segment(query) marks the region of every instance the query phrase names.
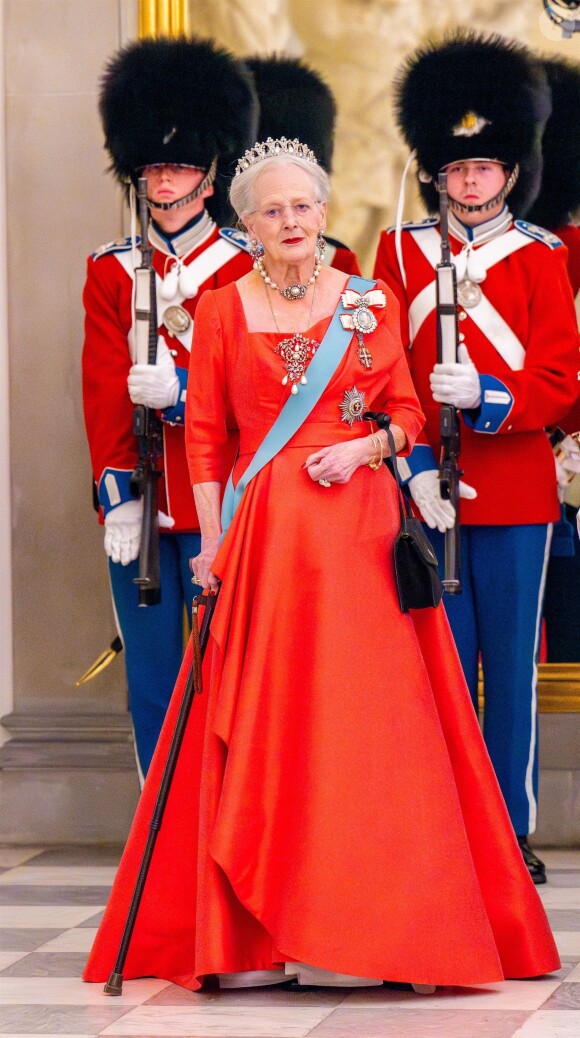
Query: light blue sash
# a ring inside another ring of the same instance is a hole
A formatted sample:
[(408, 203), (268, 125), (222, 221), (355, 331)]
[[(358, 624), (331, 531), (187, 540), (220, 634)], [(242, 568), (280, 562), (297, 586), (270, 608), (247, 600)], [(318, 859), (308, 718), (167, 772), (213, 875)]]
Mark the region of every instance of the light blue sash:
[[(229, 477), (223, 499), (221, 517), (223, 536), (228, 528), (249, 482), (289, 441), (307, 418), (322, 395), (343, 358), (354, 333), (343, 329), (339, 316), (348, 312), (343, 307), (341, 298), (325, 335), (307, 370), (309, 382), (295, 395), (290, 395), (277, 418), (256, 452), (251, 462), (234, 489), (232, 476), (233, 470)], [(364, 294), (373, 288), (377, 282), (351, 275), (345, 290), (350, 289)]]

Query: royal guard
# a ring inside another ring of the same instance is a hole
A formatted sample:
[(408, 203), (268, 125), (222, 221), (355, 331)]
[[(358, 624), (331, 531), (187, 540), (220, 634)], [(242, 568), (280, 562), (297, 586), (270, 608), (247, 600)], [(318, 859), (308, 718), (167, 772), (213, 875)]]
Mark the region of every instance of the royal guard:
[[(580, 312), (580, 227), (576, 221), (580, 205), (580, 64), (561, 58), (548, 58), (543, 64), (551, 88), (552, 108), (542, 139), (543, 166), (541, 188), (533, 205), (526, 215), (527, 219), (552, 231), (566, 244), (568, 251), (568, 271), (578, 314)], [(580, 542), (576, 528), (580, 498), (580, 446), (572, 434), (580, 431), (580, 381), (579, 394), (572, 410), (558, 422), (558, 428), (552, 430), (562, 502), (562, 519), (555, 528), (546, 585), (545, 610), (548, 662), (580, 662)]]
[(550, 92), (542, 67), (522, 46), (499, 37), (459, 31), (440, 44), (423, 47), (409, 58), (396, 83), (397, 118), (406, 143), (415, 151), (421, 195), (429, 214), (438, 212), (437, 174), (447, 171), (450, 246), (457, 272), (459, 345), (457, 362), (437, 364), (435, 269), (441, 257), (441, 236), (436, 215), (382, 234), (374, 274), (385, 279), (400, 300), (402, 336), (409, 349), (409, 364), (427, 421), (424, 439), (413, 451), (405, 468), (410, 493), (432, 532), (438, 556), (443, 559), (443, 535), (457, 520), (452, 503), (441, 498), (438, 469), (441, 403), (450, 403), (461, 411), (461, 550), (462, 594), (445, 596), (445, 604), (475, 707), (478, 693), (478, 659), (482, 663), (485, 695), (484, 736), (529, 871), (536, 884), (545, 882), (545, 867), (527, 843), (536, 826), (538, 766), (537, 666), (543, 593), (553, 523), (560, 518), (554, 460), (544, 427), (557, 423), (573, 404), (577, 395), (578, 337), (565, 248), (557, 235), (519, 219), (538, 192), (541, 169), (541, 134), (550, 112)]
[[(333, 93), (318, 73), (301, 60), (290, 58), (273, 56), (268, 58), (254, 57), (245, 60), (245, 64), (252, 72), (260, 106), (260, 119), (258, 139), (263, 142), (269, 137), (274, 138), (297, 139), (310, 147), (327, 173), (331, 174), (337, 109)], [(326, 245), (323, 258), (328, 265), (352, 275), (361, 275), (357, 255), (341, 242), (325, 234)]]
[[(526, 214), (526, 219), (551, 231), (563, 241), (568, 250), (568, 271), (577, 310), (580, 314), (580, 226), (578, 222), (580, 211), (580, 141), (579, 124), (580, 102), (580, 63), (560, 58), (548, 58), (542, 62), (551, 89), (552, 111), (542, 136), (542, 154), (543, 160), (541, 186), (533, 205)], [(574, 409), (558, 424), (565, 432), (570, 433), (580, 430), (580, 394)]]
[[(190, 611), (194, 592), (188, 560), (199, 553), (199, 527), (186, 465), (183, 424), (188, 373), (194, 375), (195, 359), (190, 360), (194, 314), (203, 290), (220, 287), (242, 276), (253, 265), (243, 238), (232, 232), (222, 234), (217, 226), (227, 212), (227, 189), (237, 156), (256, 139), (257, 103), (251, 77), (243, 65), (209, 41), (180, 38), (136, 41), (123, 49), (109, 61), (101, 84), (100, 111), (113, 173), (126, 187), (134, 215), (137, 178), (145, 177), (150, 220), (148, 233), (157, 288), (158, 344), (156, 365), (135, 362), (134, 269), (142, 263), (136, 235), (101, 247), (89, 258), (83, 298), (86, 313), (83, 358), (83, 391), (86, 428), (105, 539), (116, 617), (125, 650), (130, 705), (140, 771), (146, 774), (183, 655), (183, 607)], [(140, 404), (157, 411), (163, 426), (162, 476), (159, 483), (161, 603), (141, 609), (138, 605), (137, 577), (143, 505), (131, 495), (130, 479), (137, 460), (137, 441), (133, 431), (133, 411)]]
[(553, 231), (568, 247), (568, 268), (574, 296), (578, 297), (580, 290), (580, 227), (577, 222), (580, 208), (580, 135), (578, 131), (580, 112), (580, 63), (560, 58), (551, 57), (544, 60), (543, 65), (551, 90), (552, 110), (542, 137), (542, 152), (543, 162), (541, 186), (538, 195), (526, 215), (527, 220)]

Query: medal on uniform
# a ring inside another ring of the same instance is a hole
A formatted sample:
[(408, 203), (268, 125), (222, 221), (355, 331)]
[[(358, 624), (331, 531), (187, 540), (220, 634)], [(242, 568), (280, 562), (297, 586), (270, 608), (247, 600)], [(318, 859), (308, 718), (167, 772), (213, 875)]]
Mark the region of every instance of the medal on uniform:
[(482, 292), (477, 283), (466, 278), (458, 282), (457, 287), (457, 295), (459, 304), (467, 308), (475, 307), (480, 301), (482, 297)]
[(354, 385), (351, 390), (346, 390), (343, 397), (343, 401), (338, 405), (341, 412), (341, 420), (352, 426), (355, 421), (362, 421), (362, 416), (366, 409), (366, 405), (364, 392), (360, 392)]
[(458, 303), (467, 309), (477, 306), (482, 298), (482, 291), (479, 286), (486, 278), (487, 271), (477, 250), (471, 242), (466, 244), (459, 255), (453, 258), (457, 273), (457, 293)]
[(192, 323), (190, 314), (182, 306), (176, 305), (171, 305), (165, 311), (163, 317), (163, 321), (171, 336), (178, 336), (183, 334), (188, 331)]

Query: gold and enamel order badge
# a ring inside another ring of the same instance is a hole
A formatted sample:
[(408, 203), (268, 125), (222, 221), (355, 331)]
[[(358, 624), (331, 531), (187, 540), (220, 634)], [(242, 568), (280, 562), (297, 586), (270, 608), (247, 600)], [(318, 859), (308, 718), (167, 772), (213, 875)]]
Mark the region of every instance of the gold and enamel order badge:
[(357, 356), (362, 366), (366, 369), (372, 368), (372, 356), (364, 342), (364, 336), (371, 333), (377, 328), (378, 322), (370, 307), (384, 308), (386, 304), (385, 294), (379, 290), (372, 290), (363, 295), (353, 290), (348, 289), (342, 296), (343, 309), (353, 311), (339, 316), (344, 330), (354, 330), (357, 335), (358, 344)]

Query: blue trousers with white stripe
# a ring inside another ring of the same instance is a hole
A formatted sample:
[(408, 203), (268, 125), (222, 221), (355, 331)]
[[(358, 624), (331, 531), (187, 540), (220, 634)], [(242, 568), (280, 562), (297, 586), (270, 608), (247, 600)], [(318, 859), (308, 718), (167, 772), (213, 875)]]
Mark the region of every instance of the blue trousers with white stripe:
[(138, 574), (138, 559), (126, 566), (109, 561), (110, 578), (119, 632), (124, 646), (130, 709), (134, 732), (138, 764), (143, 776), (147, 773), (183, 657), (183, 608), (191, 616), (192, 599), (201, 589), (192, 584), (188, 559), (200, 553), (200, 534), (164, 534), (160, 536), (161, 602), (156, 606), (138, 607), (138, 588), (132, 581)]
[[(538, 782), (537, 668), (543, 596), (552, 525), (535, 524), (512, 526), (463, 526), (461, 530), (461, 574), (463, 590), (459, 596), (444, 594), (444, 603), (476, 710), (477, 706), (478, 660), (480, 653), (484, 678), (485, 700), (483, 734), (516, 834), (523, 835), (534, 832), (536, 826)], [(439, 560), (444, 558), (444, 538), (436, 531), (427, 530)]]

